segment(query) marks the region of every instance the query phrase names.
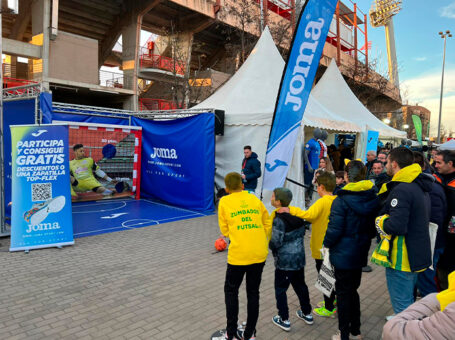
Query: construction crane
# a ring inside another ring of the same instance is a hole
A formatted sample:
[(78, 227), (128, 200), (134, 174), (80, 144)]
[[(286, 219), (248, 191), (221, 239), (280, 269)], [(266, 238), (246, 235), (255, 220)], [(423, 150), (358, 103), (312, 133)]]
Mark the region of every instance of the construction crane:
[(391, 82), (397, 87), (399, 87), (399, 82), (396, 53), (393, 22), (393, 16), (397, 14), (401, 9), (402, 1), (400, 0), (374, 0), (371, 8), (369, 12), (371, 26), (376, 27), (384, 26), (385, 28), (388, 61), (389, 77)]

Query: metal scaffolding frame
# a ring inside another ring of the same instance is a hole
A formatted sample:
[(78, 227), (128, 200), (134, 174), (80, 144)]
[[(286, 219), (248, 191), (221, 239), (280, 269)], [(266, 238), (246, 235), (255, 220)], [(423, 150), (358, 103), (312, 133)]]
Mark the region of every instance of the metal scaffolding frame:
[[(77, 115), (81, 115), (110, 118), (115, 118), (128, 119), (131, 126), (131, 117), (154, 120), (170, 120), (190, 117), (204, 113), (210, 113), (214, 114), (215, 109), (185, 109), (150, 111), (133, 111), (102, 107), (90, 106), (57, 102), (52, 103), (53, 112), (63, 113)], [(3, 101), (11, 101), (29, 99), (36, 99), (35, 104), (35, 124), (42, 124), (42, 113), (38, 106), (39, 95), (43, 90), (42, 83), (26, 85), (12, 88), (3, 89)], [(1, 191), (1, 199), (0, 203), (2, 207), (0, 213), (0, 236), (6, 236), (11, 234), (5, 224), (5, 217), (4, 206), (5, 198), (3, 189)], [(3, 152), (0, 156), (0, 173), (2, 180), (0, 187), (2, 189), (4, 188), (4, 159)], [(0, 147), (3, 151), (3, 125), (0, 128)]]
[(0, 133), (0, 197), (0, 237), (9, 235), (10, 231), (5, 222), (6, 217), (5, 212), (5, 191), (4, 193), (5, 183), (4, 158), (4, 137), (3, 130), (4, 132), (3, 119), (3, 102), (15, 101), (20, 100), (35, 99), (35, 124), (41, 123), (41, 116), (38, 105), (39, 95), (42, 91), (42, 85), (37, 83), (38, 84), (32, 84), (9, 88), (2, 89), (2, 101), (0, 115), (1, 116)]
[(214, 113), (215, 109), (211, 108), (205, 109), (186, 109), (164, 110), (138, 111), (134, 111), (110, 108), (72, 104), (57, 102), (53, 102), (53, 110), (54, 112), (78, 115), (85, 115), (103, 117), (114, 118), (129, 119), (131, 124), (131, 117), (155, 120), (166, 120), (184, 118), (204, 113)]

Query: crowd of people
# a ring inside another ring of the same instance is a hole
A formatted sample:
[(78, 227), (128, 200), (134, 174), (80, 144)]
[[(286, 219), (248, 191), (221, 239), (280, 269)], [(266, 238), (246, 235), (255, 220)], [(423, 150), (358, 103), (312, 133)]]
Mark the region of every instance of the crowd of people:
[[(455, 335), (455, 205), (455, 151), (433, 151), (430, 158), (404, 147), (368, 152), (366, 164), (359, 160), (337, 159), (339, 150), (329, 151), (327, 156), (321, 154), (318, 169), (314, 170), (312, 181), (320, 198), (306, 210), (291, 205), (292, 193), (288, 188), (275, 188), (270, 202), (275, 209), (270, 216), (261, 200), (244, 189), (251, 148), (246, 150), (241, 174), (234, 172), (225, 175), (226, 195), (219, 201), (218, 216), (221, 233), (230, 240), (224, 289), (226, 306), (227, 328), (219, 339), (255, 339), (257, 322), (259, 315), (259, 289), (263, 270), (269, 249), (273, 253), (275, 268), (275, 296), (278, 313), (270, 321), (285, 331), (290, 331), (291, 325), (286, 292), (291, 284), (301, 304), (295, 315), (309, 325), (313, 324), (313, 315), (320, 317), (338, 318), (338, 331), (333, 335), (332, 340), (361, 339), (361, 310), (358, 289), (361, 283), (362, 271), (367, 265), (372, 242), (377, 244), (371, 258), (372, 263), (384, 267), (387, 286), (394, 315), (388, 316), (383, 332), (383, 339), (450, 339)], [(319, 273), (323, 264), (323, 254), (328, 254), (335, 279), (334, 290), (314, 306), (310, 301), (304, 270), (306, 263), (303, 238), (306, 230), (305, 221), (311, 223), (310, 252)], [(245, 275), (248, 306), (246, 327), (238, 327), (238, 292)], [(435, 240), (431, 242), (430, 229), (432, 224), (437, 226)]]

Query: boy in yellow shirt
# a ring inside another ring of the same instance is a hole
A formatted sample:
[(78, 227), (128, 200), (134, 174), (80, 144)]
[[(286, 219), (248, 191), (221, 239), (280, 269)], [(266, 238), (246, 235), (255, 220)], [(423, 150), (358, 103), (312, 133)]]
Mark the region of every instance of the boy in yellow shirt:
[[(297, 207), (289, 207), (289, 211), (291, 215), (304, 219), (312, 224), (312, 228), (310, 242), (312, 256), (316, 262), (316, 266), (318, 273), (320, 269), (323, 261), (323, 259), (320, 251), (322, 247), (329, 220), (329, 217), (333, 201), (336, 197), (332, 193), (336, 186), (336, 177), (332, 173), (325, 171), (320, 174), (316, 179), (317, 191), (320, 197), (309, 209), (304, 211)], [(336, 310), (334, 306), (335, 295), (333, 294), (329, 297), (324, 296), (324, 302), (318, 303), (318, 307), (313, 310), (314, 314), (323, 317), (329, 317), (334, 318)]]
[[(231, 172), (225, 176), (226, 191), (229, 195), (222, 197), (219, 202), (218, 215), (220, 231), (226, 237), (230, 237), (230, 244), (228, 252), (227, 268), (224, 288), (225, 296), (227, 324), (226, 331), (221, 338), (228, 339), (255, 339), (256, 325), (259, 314), (259, 288), (261, 281), (262, 273), (268, 253), (268, 243), (271, 235), (272, 225), (270, 217), (263, 203), (254, 195), (243, 190), (242, 178), (239, 173)], [(238, 291), (245, 275), (248, 305), (248, 315), (245, 330), (237, 329), (239, 303), (238, 298)]]

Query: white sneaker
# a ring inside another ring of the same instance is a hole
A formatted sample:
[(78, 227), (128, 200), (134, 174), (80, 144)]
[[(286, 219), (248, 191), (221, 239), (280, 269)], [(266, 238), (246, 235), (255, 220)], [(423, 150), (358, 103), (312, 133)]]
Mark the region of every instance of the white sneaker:
[(341, 340), (341, 335), (339, 331), (337, 333), (333, 335), (331, 339), (334, 340)]
[(33, 226), (39, 225), (39, 224), (46, 219), (49, 213), (55, 213), (60, 211), (65, 205), (66, 201), (65, 196), (59, 196), (39, 204), (35, 204), (30, 210), (24, 213), (24, 217), (25, 221), (29, 223)]
[(385, 317), (386, 321), (389, 321), (395, 317), (395, 314), (391, 315)]

